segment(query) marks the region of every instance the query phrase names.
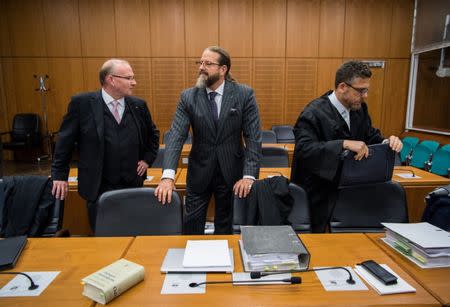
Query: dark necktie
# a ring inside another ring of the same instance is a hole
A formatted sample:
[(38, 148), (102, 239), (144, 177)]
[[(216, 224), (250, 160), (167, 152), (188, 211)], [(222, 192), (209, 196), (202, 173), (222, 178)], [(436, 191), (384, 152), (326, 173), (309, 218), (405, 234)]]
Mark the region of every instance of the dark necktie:
[(218, 112), (217, 105), (215, 101), (215, 97), (217, 94), (217, 92), (211, 92), (208, 94), (209, 98), (210, 106), (214, 121), (217, 122), (218, 120)]

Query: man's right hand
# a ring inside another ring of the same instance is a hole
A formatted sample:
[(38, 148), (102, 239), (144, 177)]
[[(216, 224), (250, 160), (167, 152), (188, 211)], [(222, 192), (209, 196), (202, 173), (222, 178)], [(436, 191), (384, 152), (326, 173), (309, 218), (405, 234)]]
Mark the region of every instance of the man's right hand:
[(158, 199), (158, 201), (165, 205), (167, 199), (167, 203), (171, 203), (172, 193), (175, 188), (174, 182), (175, 181), (169, 178), (163, 178), (155, 190), (155, 195)]
[(356, 153), (355, 157), (355, 160), (360, 160), (363, 158), (367, 158), (369, 153), (367, 145), (363, 142), (362, 141), (344, 140), (343, 144), (343, 148), (351, 151)]
[(67, 195), (68, 191), (68, 181), (66, 181), (54, 180), (53, 183), (52, 191), (52, 195), (57, 199), (64, 200)]

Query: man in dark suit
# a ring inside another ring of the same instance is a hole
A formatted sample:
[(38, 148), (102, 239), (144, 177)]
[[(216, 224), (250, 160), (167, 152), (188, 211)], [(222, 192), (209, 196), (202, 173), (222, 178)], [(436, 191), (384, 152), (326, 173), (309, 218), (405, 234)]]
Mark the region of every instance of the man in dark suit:
[(291, 174), (291, 181), (300, 185), (307, 191), (309, 200), (313, 232), (324, 232), (334, 206), (335, 196), (337, 189), (341, 153), (345, 150), (356, 152), (355, 159), (359, 160), (367, 157), (369, 153), (367, 145), (384, 142), (389, 143), (390, 147), (397, 152), (401, 150), (402, 144), (398, 137), (394, 136), (384, 139), (379, 130), (373, 127), (370, 118), (367, 105), (364, 101), (368, 96), (371, 72), (366, 64), (356, 61), (350, 61), (342, 65), (336, 72), (335, 85), (335, 90), (326, 93), (308, 104), (300, 115), (294, 127), (294, 132), (296, 141)]
[(119, 59), (110, 59), (104, 63), (99, 73), (99, 77), (102, 89), (96, 92), (83, 93), (72, 97), (58, 135), (52, 166), (52, 177), (54, 181), (52, 193), (56, 198), (65, 199), (68, 189), (68, 182), (69, 164), (75, 141), (78, 145), (79, 154), (78, 169), (78, 192), (87, 202), (90, 225), (94, 230), (96, 215), (96, 203), (98, 198), (103, 192), (118, 189), (142, 186), (146, 175), (146, 170), (153, 162), (156, 157), (159, 146), (159, 132), (153, 122), (145, 101), (136, 97), (130, 96), (136, 84), (133, 71), (129, 63)]
[[(166, 145), (162, 180), (154, 193), (162, 203), (170, 202), (174, 184), (174, 178), (182, 147), (191, 126), (193, 134), (193, 142), (189, 157), (185, 205), (184, 232), (188, 234), (203, 234), (204, 230), (208, 204), (212, 195), (215, 195), (215, 217), (214, 222), (216, 235), (231, 233), (232, 223), (233, 192), (240, 197), (246, 197), (259, 173), (259, 163), (261, 155), (261, 138), (259, 114), (253, 90), (247, 86), (236, 83), (231, 77), (229, 72), (231, 65), (230, 57), (224, 49), (214, 46), (205, 49), (199, 62), (199, 75), (196, 86), (183, 91), (181, 96), (170, 131), (170, 141)], [(242, 136), (245, 142), (244, 146)]]

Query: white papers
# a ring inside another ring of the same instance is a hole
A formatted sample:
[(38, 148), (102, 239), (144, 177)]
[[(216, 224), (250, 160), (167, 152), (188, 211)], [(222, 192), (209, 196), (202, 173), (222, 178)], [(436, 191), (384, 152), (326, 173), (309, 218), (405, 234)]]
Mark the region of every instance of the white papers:
[(146, 179), (148, 181), (152, 181), (154, 177), (155, 176), (147, 176)]
[(161, 294), (202, 294), (206, 293), (206, 285), (201, 285), (197, 287), (190, 287), (189, 284), (192, 283), (198, 283), (206, 281), (206, 273), (197, 273), (195, 274), (166, 274), (166, 276), (161, 290)]
[[(264, 276), (258, 279), (251, 279), (250, 273), (240, 272), (238, 273), (233, 273), (232, 276), (233, 281), (233, 285), (239, 286), (240, 285), (255, 285), (276, 284), (287, 284), (286, 282), (278, 281), (275, 280), (287, 279), (292, 277), (290, 273), (279, 274)], [(239, 284), (234, 282), (239, 281)], [(243, 281), (249, 281), (247, 282), (241, 282)]]
[(401, 293), (416, 292), (416, 289), (410, 285), (400, 277), (391, 269), (385, 264), (380, 264), (382, 267), (397, 277), (397, 284), (389, 285), (385, 285), (360, 265), (355, 265), (355, 271), (368, 283), (381, 295)]
[(395, 173), (396, 176), (406, 179), (420, 179), (421, 177), (416, 175), (412, 173)]
[(432, 248), (450, 248), (450, 233), (443, 230), (435, 226), (425, 222), (426, 223), (380, 223), (385, 227), (412, 242), (418, 245), (423, 249)]
[[(315, 271), (315, 272), (322, 284), (326, 291), (356, 291), (369, 290), (366, 286), (359, 278), (356, 274), (351, 267), (346, 267), (350, 272), (356, 284), (350, 284), (345, 281), (349, 278), (348, 273), (342, 269), (338, 269)], [(314, 267), (315, 270), (322, 267)]]
[(56, 271), (54, 272), (22, 272), (28, 275), (32, 278), (35, 284), (39, 286), (37, 289), (31, 290), (27, 290), (30, 286), (30, 280), (22, 275), (17, 275), (3, 287), (0, 291), (0, 297), (6, 297), (39, 296), (48, 286), (56, 277), (61, 271)]
[(228, 242), (227, 240), (188, 240), (186, 246), (183, 262), (183, 267), (206, 267), (217, 266), (215, 267), (231, 266), (231, 261), (229, 253)]
[(437, 268), (448, 267), (450, 266), (450, 258), (446, 258), (445, 256), (436, 258), (437, 257), (431, 257), (428, 255), (424, 256), (420, 255), (416, 252), (412, 252), (411, 254), (406, 253), (395, 246), (395, 242), (393, 242), (387, 238), (381, 238), (382, 241), (396, 251), (418, 266), (423, 269)]

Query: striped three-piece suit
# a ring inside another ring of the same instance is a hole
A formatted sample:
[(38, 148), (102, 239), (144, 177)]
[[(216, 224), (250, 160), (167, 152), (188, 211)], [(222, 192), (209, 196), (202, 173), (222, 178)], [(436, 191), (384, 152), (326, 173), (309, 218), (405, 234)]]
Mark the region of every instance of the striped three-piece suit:
[(192, 87), (182, 92), (180, 99), (170, 131), (170, 140), (166, 147), (163, 168), (176, 170), (182, 147), (191, 127), (193, 135), (192, 149), (189, 156), (184, 221), (184, 232), (188, 234), (203, 234), (206, 217), (207, 207), (212, 194), (214, 194), (216, 206), (215, 223), (215, 233), (230, 233), (232, 220), (233, 185), (246, 174), (258, 178), (261, 153), (261, 137), (259, 113), (254, 94), (252, 88), (233, 82), (225, 81), (222, 102), (218, 122), (214, 121), (205, 88)]

